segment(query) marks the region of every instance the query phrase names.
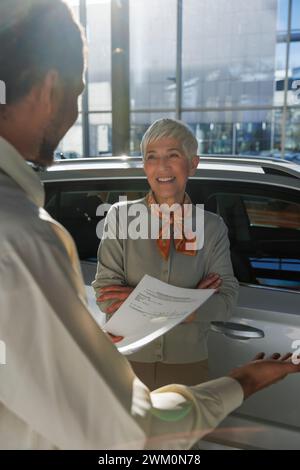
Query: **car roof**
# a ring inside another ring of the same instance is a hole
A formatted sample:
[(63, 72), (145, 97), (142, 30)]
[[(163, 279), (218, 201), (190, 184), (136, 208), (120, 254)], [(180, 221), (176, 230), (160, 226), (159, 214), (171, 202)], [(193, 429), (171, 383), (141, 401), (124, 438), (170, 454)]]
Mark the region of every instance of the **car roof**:
[[(125, 156), (115, 157), (86, 158), (57, 161), (50, 167), (46, 170), (40, 172), (41, 181), (48, 182), (74, 180), (79, 180), (105, 178), (145, 178), (143, 170), (143, 158), (138, 156), (133, 157)], [(195, 177), (214, 177), (223, 175), (235, 177), (239, 176), (244, 180), (251, 175), (269, 175), (287, 177), (300, 179), (300, 166), (294, 163), (285, 161), (278, 161), (278, 159), (245, 157), (223, 156), (201, 156)]]

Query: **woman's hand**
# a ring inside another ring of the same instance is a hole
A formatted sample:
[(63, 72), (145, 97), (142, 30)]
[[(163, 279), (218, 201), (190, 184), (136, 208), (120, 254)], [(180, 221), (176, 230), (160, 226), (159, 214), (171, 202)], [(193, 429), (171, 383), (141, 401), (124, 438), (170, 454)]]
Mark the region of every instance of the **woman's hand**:
[(125, 286), (114, 285), (105, 287), (99, 289), (99, 296), (97, 299), (98, 302), (103, 302), (109, 300), (116, 300), (108, 307), (106, 311), (107, 314), (114, 314), (134, 289), (133, 287)]
[(219, 291), (219, 289), (222, 283), (222, 280), (219, 274), (215, 273), (210, 273), (210, 274), (200, 281), (197, 286), (198, 289), (216, 289), (218, 293)]
[[(112, 285), (114, 286), (109, 286), (99, 289), (99, 296), (97, 299), (98, 302), (102, 302), (108, 300), (115, 300), (115, 302), (107, 308), (106, 313), (111, 314), (115, 313), (122, 304), (127, 298), (133, 290), (134, 288), (127, 286)], [(108, 332), (107, 334), (112, 342), (116, 343), (120, 342), (123, 338), (122, 336), (116, 336)]]
[[(222, 279), (220, 278), (219, 274), (215, 273), (211, 273), (199, 282), (196, 288), (199, 289), (216, 289), (217, 292), (219, 292), (219, 289), (222, 283)], [(182, 323), (189, 323), (193, 322), (196, 318), (196, 312), (194, 312), (188, 316)]]

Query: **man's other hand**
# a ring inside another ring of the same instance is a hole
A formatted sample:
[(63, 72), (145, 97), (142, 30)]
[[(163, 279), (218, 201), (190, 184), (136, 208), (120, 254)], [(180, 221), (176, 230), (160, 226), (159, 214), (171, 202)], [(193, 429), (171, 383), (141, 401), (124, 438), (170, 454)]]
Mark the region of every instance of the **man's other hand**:
[(288, 374), (300, 372), (300, 364), (297, 365), (292, 363), (291, 359), (292, 353), (287, 353), (283, 355), (279, 353), (274, 353), (270, 356), (266, 358), (264, 353), (258, 353), (251, 362), (233, 370), (230, 372), (229, 376), (237, 380), (243, 388), (245, 399), (254, 393), (275, 383), (285, 378)]

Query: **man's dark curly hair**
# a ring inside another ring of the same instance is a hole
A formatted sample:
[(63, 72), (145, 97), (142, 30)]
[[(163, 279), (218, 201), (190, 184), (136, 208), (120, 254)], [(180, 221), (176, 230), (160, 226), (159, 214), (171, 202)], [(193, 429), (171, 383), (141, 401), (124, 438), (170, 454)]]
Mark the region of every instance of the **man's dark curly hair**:
[(6, 104), (11, 105), (16, 103), (28, 94), (34, 85), (38, 84), (45, 76), (49, 70), (56, 69), (61, 78), (67, 85), (78, 79), (84, 68), (85, 54), (85, 41), (82, 29), (74, 19), (71, 11), (63, 0), (0, 0), (0, 79), (6, 84)]

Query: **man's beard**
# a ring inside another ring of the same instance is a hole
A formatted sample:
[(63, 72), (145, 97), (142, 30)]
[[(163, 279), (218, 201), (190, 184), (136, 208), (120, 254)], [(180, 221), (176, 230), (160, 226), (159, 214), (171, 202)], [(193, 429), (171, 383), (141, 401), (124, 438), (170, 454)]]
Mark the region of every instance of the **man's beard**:
[(41, 167), (46, 168), (52, 165), (54, 161), (54, 153), (61, 139), (58, 136), (62, 133), (58, 130), (62, 127), (61, 117), (59, 117), (64, 115), (63, 109), (63, 102), (61, 106), (56, 115), (49, 124), (47, 130), (42, 138), (40, 144), (37, 158), (36, 163)]
[(65, 121), (66, 112), (68, 109), (68, 94), (65, 94), (60, 102), (55, 114), (50, 121), (41, 139), (37, 158), (36, 162), (39, 167), (46, 168), (50, 166), (54, 163), (54, 154), (61, 140), (64, 136), (69, 128), (69, 125), (67, 128)]
[(36, 163), (40, 166), (44, 168), (46, 168), (52, 165), (54, 161), (54, 153), (57, 147), (58, 143), (53, 143), (49, 141), (45, 136), (40, 144), (38, 156)]

